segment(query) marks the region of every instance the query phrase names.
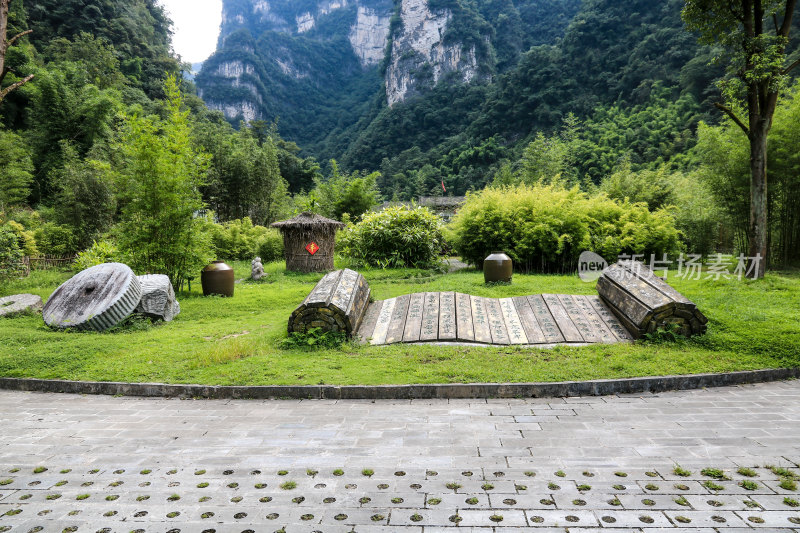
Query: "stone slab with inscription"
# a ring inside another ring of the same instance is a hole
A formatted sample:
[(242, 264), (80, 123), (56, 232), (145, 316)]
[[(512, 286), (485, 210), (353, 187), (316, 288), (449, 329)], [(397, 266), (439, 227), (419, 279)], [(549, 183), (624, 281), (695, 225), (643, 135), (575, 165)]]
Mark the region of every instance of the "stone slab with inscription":
[(495, 299), (450, 292), (411, 294), (373, 303), (367, 311), (365, 321), (358, 333), (363, 341), (378, 345), (402, 342), (407, 343), (432, 342), (483, 345), (496, 345), (545, 346), (568, 343), (581, 344), (631, 342), (634, 337), (601, 299), (595, 296), (539, 295)]
[(431, 343), (489, 345), (546, 346), (562, 344), (586, 345), (585, 344), (630, 342), (660, 327), (676, 327), (685, 335), (704, 332), (708, 319), (698, 310), (696, 305), (642, 265), (630, 262), (621, 262), (605, 270), (598, 282), (598, 296), (549, 294), (491, 298), (452, 292), (431, 292), (410, 294), (370, 303), (370, 289), (362, 275), (348, 269), (327, 273), (291, 316), (289, 322), (289, 331), (304, 331), (310, 327), (319, 327), (326, 331), (341, 331), (373, 345), (404, 343)]
[(361, 325), (369, 305), (370, 291), (369, 285), (361, 274), (349, 269), (345, 269), (328, 273), (323, 277), (300, 305), (294, 310), (289, 319), (288, 332), (304, 332), (311, 328), (320, 328), (324, 331), (344, 332), (350, 337), (356, 335)]
[[(636, 338), (660, 330), (672, 330), (686, 337), (706, 333), (708, 320), (695, 304), (668, 284), (666, 280), (655, 275), (645, 264), (634, 261), (620, 261), (604, 270), (597, 284), (597, 291), (604, 304), (618, 320), (620, 324)], [(613, 325), (607, 324), (613, 331)]]

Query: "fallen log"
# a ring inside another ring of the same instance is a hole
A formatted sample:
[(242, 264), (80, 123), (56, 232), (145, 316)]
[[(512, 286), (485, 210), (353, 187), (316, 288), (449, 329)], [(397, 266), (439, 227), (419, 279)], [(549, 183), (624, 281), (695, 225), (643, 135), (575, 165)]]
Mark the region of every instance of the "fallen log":
[(686, 337), (706, 333), (708, 320), (693, 302), (677, 291), (656, 275), (644, 264), (632, 261), (621, 261), (604, 270), (597, 284), (598, 293), (605, 303), (635, 338), (660, 330), (673, 329)]
[(358, 330), (369, 303), (370, 295), (370, 288), (362, 275), (350, 269), (346, 269), (328, 273), (317, 284), (311, 292), (300, 305), (294, 310), (289, 319), (288, 326), (289, 333), (296, 332), (305, 332), (313, 328), (319, 328), (323, 331), (344, 332), (350, 338)]

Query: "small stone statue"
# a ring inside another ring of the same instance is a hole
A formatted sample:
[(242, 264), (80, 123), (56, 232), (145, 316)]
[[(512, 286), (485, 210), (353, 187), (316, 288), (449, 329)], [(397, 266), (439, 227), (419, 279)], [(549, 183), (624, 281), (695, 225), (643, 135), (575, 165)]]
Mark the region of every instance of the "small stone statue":
[(265, 275), (263, 268), (262, 262), (260, 257), (256, 257), (251, 263), (251, 279), (255, 281), (262, 279)]

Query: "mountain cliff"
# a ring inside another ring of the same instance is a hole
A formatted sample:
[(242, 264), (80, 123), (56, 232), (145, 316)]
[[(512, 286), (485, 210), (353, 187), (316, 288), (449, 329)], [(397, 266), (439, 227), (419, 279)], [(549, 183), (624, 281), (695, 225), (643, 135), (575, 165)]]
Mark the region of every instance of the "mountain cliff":
[(627, 156), (637, 166), (668, 160), (692, 133), (698, 121), (715, 119), (710, 100), (718, 98), (714, 83), (723, 71), (707, 65), (716, 52), (702, 45), (685, 29), (681, 16), (682, 0), (357, 0), (224, 0), (225, 15), (218, 50), (205, 64), (196, 81), (208, 106), (223, 110), (230, 121), (259, 119), (278, 122), (279, 133), (322, 162), (334, 157), (347, 170), (381, 170), (379, 186), (387, 197), (408, 198), (441, 190), (443, 180), (449, 195), (483, 187), (504, 162), (519, 160), (522, 151), (538, 134), (586, 128), (585, 166), (595, 166), (592, 148), (607, 129), (595, 120), (634, 112), (642, 124), (615, 125), (629, 137), (647, 138), (654, 125), (646, 122), (649, 106), (676, 106), (669, 123), (656, 126), (673, 133), (673, 141), (632, 154), (621, 144), (599, 170), (581, 172), (593, 179)]
[(230, 121), (277, 120), (282, 134), (303, 145), (313, 144), (355, 125), (376, 103), (391, 107), (428, 93), (440, 83), (485, 83), (513, 63), (525, 47), (557, 39), (579, 7), (579, 0), (356, 0), (225, 0), (217, 53), (207, 60), (196, 79), (199, 92), (209, 107), (223, 111)]

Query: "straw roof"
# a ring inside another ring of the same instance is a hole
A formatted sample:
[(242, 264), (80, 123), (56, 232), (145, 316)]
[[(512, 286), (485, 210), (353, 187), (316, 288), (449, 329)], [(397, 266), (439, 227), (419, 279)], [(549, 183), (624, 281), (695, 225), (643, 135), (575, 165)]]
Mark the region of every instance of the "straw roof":
[(318, 229), (330, 231), (345, 227), (344, 223), (326, 218), (311, 212), (304, 212), (289, 220), (272, 223), (271, 226), (282, 230), (287, 229), (298, 229), (305, 230)]

